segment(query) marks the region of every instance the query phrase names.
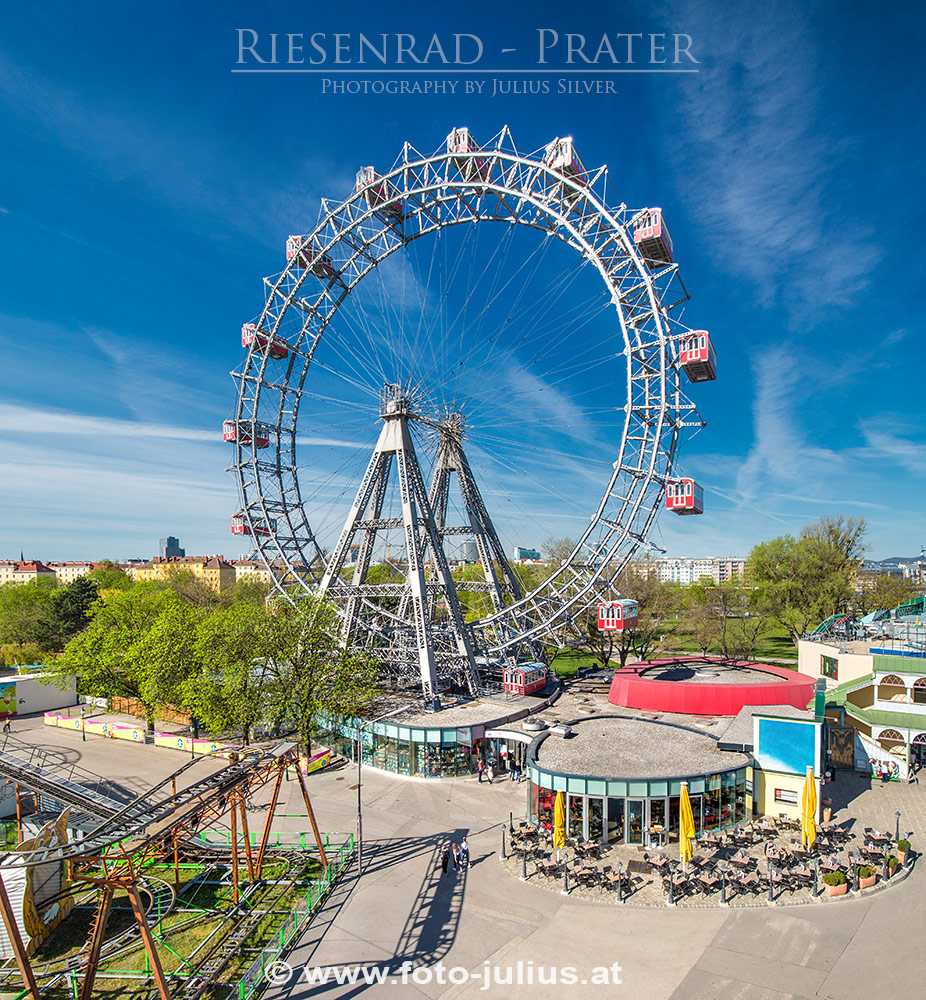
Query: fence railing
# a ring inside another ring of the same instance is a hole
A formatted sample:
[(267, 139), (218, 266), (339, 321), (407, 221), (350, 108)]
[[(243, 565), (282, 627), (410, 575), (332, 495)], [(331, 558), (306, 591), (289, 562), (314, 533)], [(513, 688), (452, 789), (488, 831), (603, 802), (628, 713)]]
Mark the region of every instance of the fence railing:
[[(236, 987), (238, 1000), (251, 1000), (260, 994), (267, 984), (266, 972), (310, 922), (350, 862), (355, 849), (354, 837), (352, 833), (340, 844), (331, 844), (329, 835), (325, 835), (325, 850), (329, 863), (323, 875), (311, 881), (304, 895), (298, 899), (271, 941), (263, 947), (253, 962), (240, 978)], [(296, 847), (298, 838), (294, 836), (292, 846)], [(279, 846), (287, 846), (284, 841)]]

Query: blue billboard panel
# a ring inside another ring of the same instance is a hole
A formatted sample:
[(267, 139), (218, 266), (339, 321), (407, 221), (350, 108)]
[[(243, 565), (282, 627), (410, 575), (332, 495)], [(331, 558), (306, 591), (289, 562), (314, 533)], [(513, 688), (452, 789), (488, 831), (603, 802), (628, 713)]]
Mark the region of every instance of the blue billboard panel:
[(817, 727), (813, 724), (782, 719), (769, 719), (759, 718), (754, 753), (756, 761), (764, 769), (805, 775), (807, 766), (816, 767), (816, 735)]

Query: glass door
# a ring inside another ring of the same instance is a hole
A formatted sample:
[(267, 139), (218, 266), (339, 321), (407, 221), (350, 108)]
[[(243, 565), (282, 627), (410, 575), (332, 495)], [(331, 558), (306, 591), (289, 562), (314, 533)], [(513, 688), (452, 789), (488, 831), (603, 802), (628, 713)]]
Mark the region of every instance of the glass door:
[(626, 799), (626, 827), (627, 843), (633, 845), (642, 845), (644, 829), (644, 801), (637, 799)]
[(624, 839), (624, 798), (607, 798), (607, 843), (623, 843)]
[(648, 800), (648, 830), (650, 842), (654, 846), (664, 846), (667, 840), (667, 833), (666, 829), (667, 819), (666, 802), (665, 798), (653, 798)]
[(601, 843), (603, 839), (603, 799), (596, 797), (588, 797), (587, 822), (587, 840), (597, 843)]

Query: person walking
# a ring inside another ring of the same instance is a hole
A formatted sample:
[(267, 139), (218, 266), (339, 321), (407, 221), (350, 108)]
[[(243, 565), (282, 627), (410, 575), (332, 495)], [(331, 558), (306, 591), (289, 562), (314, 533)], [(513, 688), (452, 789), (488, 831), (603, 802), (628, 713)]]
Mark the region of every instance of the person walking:
[(487, 779), (490, 786), (493, 782), (494, 776), (494, 769), (492, 764), (490, 763), (486, 770)]
[(460, 847), (460, 866), (464, 869), (468, 868), (469, 860), (469, 848), (467, 839), (464, 835)]
[(3, 725), (3, 735), (9, 735), (11, 731), (11, 727), (10, 718), (5, 718)]
[(479, 783), (482, 783), (485, 766), (484, 762), (481, 758), (477, 760), (476, 768)]
[(441, 876), (447, 873), (449, 860), (449, 851), (447, 846), (445, 843), (441, 850)]
[(457, 844), (453, 842), (452, 847), (453, 863), (454, 871), (459, 870), (460, 866), (460, 850)]

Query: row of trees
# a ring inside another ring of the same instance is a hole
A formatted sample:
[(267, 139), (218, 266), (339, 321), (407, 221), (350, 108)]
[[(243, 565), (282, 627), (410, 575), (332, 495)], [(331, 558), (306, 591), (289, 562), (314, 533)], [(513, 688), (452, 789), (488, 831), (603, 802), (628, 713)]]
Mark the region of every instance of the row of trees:
[[(623, 666), (631, 654), (644, 659), (659, 651), (690, 643), (706, 654), (712, 652), (731, 658), (754, 658), (761, 641), (773, 632), (786, 632), (793, 644), (827, 617), (842, 610), (863, 614), (875, 609), (894, 607), (913, 596), (913, 584), (883, 575), (860, 581), (858, 571), (862, 562), (866, 525), (863, 518), (825, 517), (804, 527), (797, 537), (786, 535), (756, 545), (748, 556), (745, 578), (719, 583), (707, 578), (689, 586), (658, 582), (653, 574), (633, 564), (620, 575), (615, 589), (639, 602), (639, 621), (635, 627), (619, 633), (599, 632), (593, 609), (577, 621), (584, 648), (605, 666), (612, 660)], [(566, 559), (574, 544), (565, 539), (548, 543), (545, 551), (549, 564)], [(518, 567), (526, 585), (550, 567)]]
[(53, 674), (63, 679), (77, 674), (83, 694), (109, 698), (120, 695), (142, 704), (150, 731), (160, 709), (179, 708), (212, 733), (239, 732), (247, 743), (260, 723), (273, 733), (296, 729), (304, 745), (310, 748), (312, 722), (321, 709), (358, 714), (369, 709), (375, 697), (376, 670), (370, 660), (341, 646), (335, 612), (327, 602), (306, 603), (297, 610), (285, 605), (268, 614), (262, 601), (215, 602), (205, 605), (187, 599), (174, 587), (140, 583), (127, 590), (112, 590), (93, 605), (86, 628), (67, 643), (62, 654), (48, 665)]

